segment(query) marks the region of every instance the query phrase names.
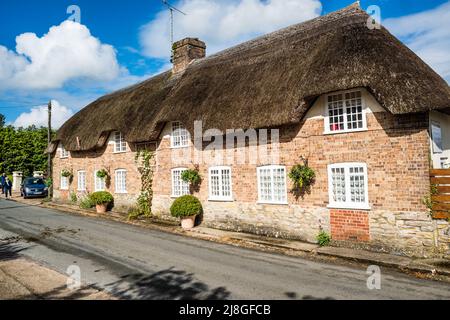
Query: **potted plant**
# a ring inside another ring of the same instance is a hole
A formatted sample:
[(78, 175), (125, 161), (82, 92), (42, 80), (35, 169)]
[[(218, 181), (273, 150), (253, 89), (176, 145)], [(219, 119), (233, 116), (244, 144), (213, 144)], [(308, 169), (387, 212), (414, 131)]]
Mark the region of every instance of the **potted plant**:
[(199, 186), (201, 182), (201, 177), (197, 168), (195, 169), (190, 169), (183, 171), (181, 175), (181, 179), (185, 182), (189, 183), (190, 191), (191, 195), (194, 191), (198, 191)]
[(71, 171), (67, 169), (63, 169), (61, 173), (61, 175), (62, 177), (71, 178), (73, 175)]
[(311, 185), (314, 183), (316, 174), (314, 170), (308, 166), (307, 160), (303, 160), (304, 163), (293, 166), (288, 175), (293, 182), (293, 189), (290, 191), (295, 195), (296, 199), (303, 197), (305, 193), (310, 193)]
[(202, 213), (202, 206), (199, 200), (195, 197), (191, 195), (186, 195), (176, 199), (170, 208), (171, 214), (174, 217), (181, 218), (181, 225), (183, 229), (189, 229), (193, 228), (195, 224), (195, 220), (196, 216)]
[(108, 205), (114, 201), (113, 196), (108, 192), (104, 191), (100, 191), (98, 192), (93, 193), (90, 195), (90, 199), (96, 206), (97, 213), (105, 213), (107, 210)]
[(97, 177), (101, 179), (108, 177), (108, 173), (107, 170), (103, 169), (99, 170), (98, 170), (96, 174)]

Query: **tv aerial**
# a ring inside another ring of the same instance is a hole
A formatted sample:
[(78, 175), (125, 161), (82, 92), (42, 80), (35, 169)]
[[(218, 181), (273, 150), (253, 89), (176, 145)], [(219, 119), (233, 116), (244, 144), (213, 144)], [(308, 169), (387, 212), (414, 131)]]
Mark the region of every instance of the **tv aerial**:
[(171, 47), (173, 47), (174, 39), (174, 12), (177, 12), (184, 15), (188, 15), (187, 14), (170, 4), (167, 0), (162, 0), (163, 4), (167, 6), (167, 7), (170, 12), (170, 23), (171, 27), (170, 34)]

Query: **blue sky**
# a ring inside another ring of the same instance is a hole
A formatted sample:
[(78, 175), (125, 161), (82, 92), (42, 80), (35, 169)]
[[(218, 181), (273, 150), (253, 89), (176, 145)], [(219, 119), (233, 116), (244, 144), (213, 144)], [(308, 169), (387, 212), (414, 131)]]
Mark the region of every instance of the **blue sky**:
[[(90, 102), (106, 93), (142, 80), (168, 68), (169, 42), (168, 14), (160, 0), (1, 0), (0, 5), (0, 113), (6, 114), (7, 122), (17, 125), (45, 124), (45, 108), (41, 106), (51, 99), (55, 100), (55, 126), (59, 125), (71, 115)], [(175, 15), (175, 39), (187, 36), (198, 36), (207, 43), (209, 54), (267, 32), (337, 10), (351, 4), (355, 0), (293, 0), (286, 2), (278, 0), (172, 0), (173, 4), (187, 12), (188, 16)], [(450, 0), (363, 0), (360, 5), (366, 10), (371, 4), (380, 6), (383, 24), (417, 53), (450, 82), (450, 15)], [(77, 5), (81, 10), (81, 25), (63, 23), (70, 15), (65, 12), (70, 5)]]

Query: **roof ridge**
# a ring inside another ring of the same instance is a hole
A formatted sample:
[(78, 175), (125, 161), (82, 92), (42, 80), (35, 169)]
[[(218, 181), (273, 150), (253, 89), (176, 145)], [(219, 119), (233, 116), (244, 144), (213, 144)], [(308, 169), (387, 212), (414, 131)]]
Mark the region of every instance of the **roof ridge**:
[(257, 46), (264, 43), (257, 44), (262, 40), (268, 39), (281, 34), (285, 34), (290, 31), (298, 30), (301, 26), (306, 26), (309, 24), (312, 26), (302, 31), (311, 30), (315, 28), (314, 23), (321, 20), (328, 20), (333, 21), (329, 18), (336, 17), (334, 21), (336, 21), (337, 21), (355, 14), (357, 13), (360, 14), (362, 13), (368, 15), (365, 11), (361, 8), (360, 1), (357, 1), (345, 7), (335, 11), (328, 13), (324, 15), (320, 15), (314, 18), (294, 24), (288, 26), (265, 34), (259, 36), (235, 45), (215, 53), (211, 55), (204, 58), (194, 60), (193, 62), (194, 64), (209, 60), (222, 55), (227, 54), (233, 51), (237, 50), (242, 47), (248, 46), (253, 43)]

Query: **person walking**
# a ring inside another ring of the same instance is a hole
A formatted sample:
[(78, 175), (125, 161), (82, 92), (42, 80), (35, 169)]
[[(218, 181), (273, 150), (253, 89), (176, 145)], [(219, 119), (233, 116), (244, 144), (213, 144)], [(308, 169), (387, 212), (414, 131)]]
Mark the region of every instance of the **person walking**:
[(9, 197), (12, 198), (12, 186), (13, 184), (11, 180), (7, 177), (6, 177), (5, 181), (4, 190), (6, 198), (8, 198), (8, 193), (9, 195)]
[(4, 172), (0, 177), (0, 185), (2, 194), (6, 193), (5, 192), (5, 189), (6, 175)]

